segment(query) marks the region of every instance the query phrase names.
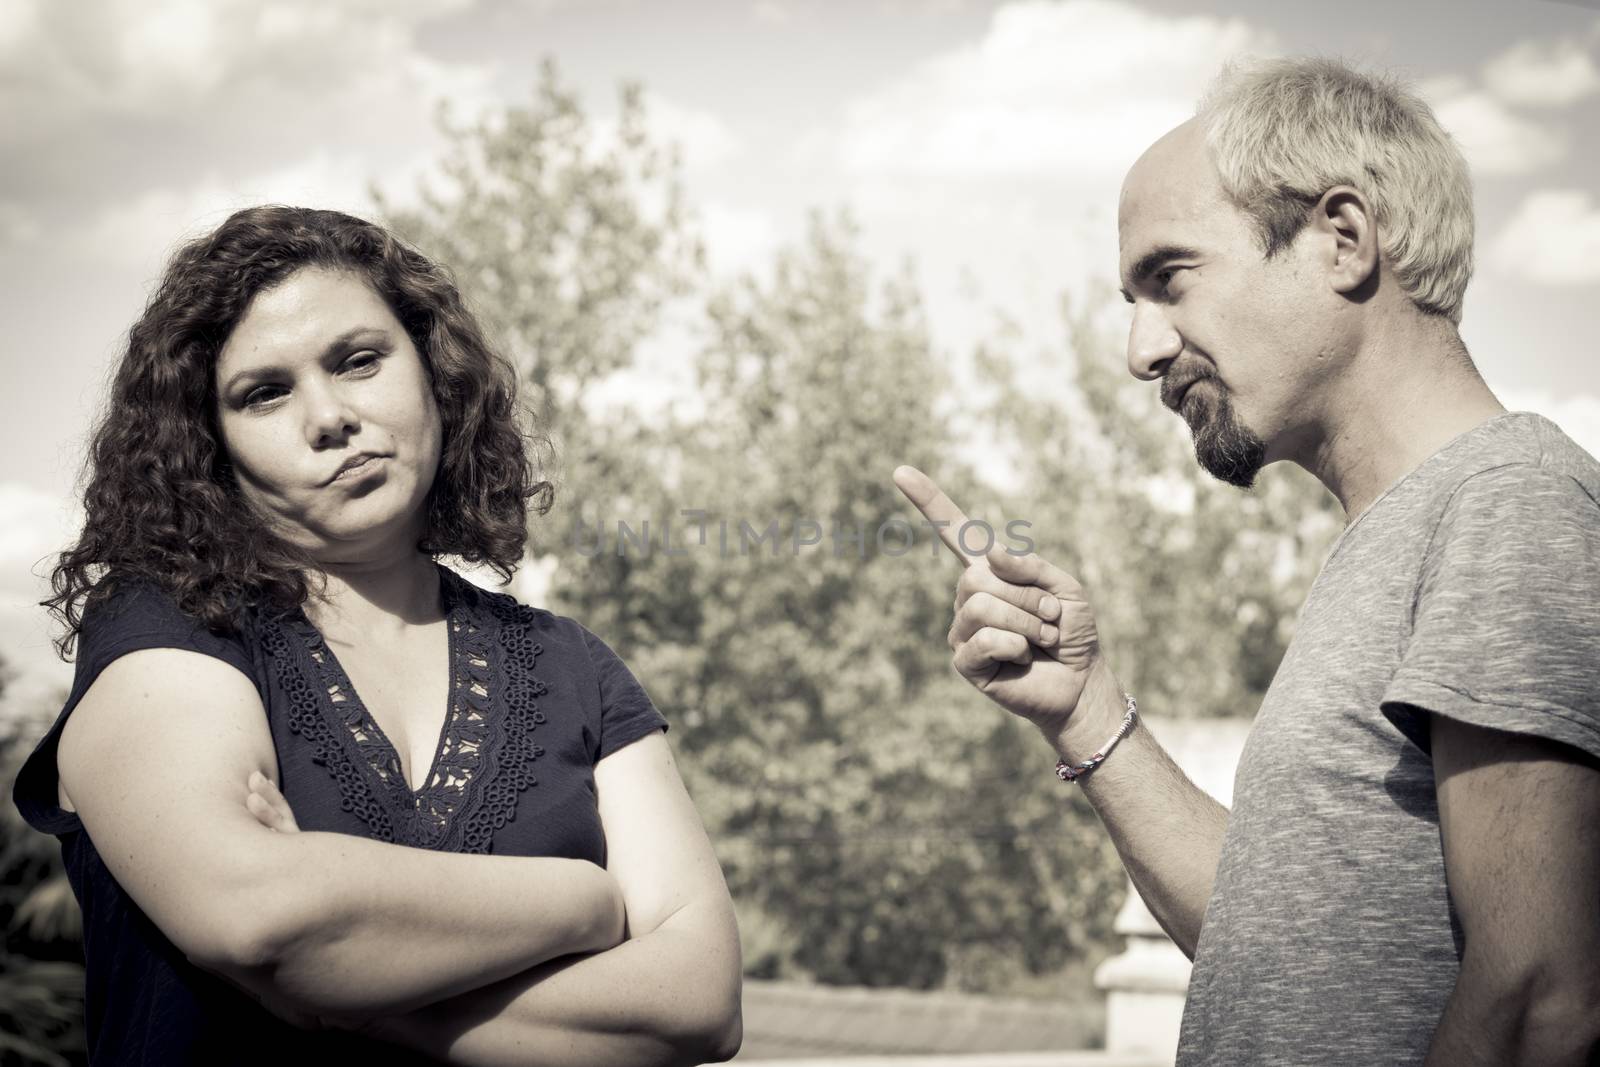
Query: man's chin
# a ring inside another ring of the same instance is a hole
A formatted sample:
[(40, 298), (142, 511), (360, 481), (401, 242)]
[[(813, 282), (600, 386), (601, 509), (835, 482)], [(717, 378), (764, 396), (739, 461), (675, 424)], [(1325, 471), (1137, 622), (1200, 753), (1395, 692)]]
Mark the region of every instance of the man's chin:
[(1209, 463), (1203, 457), (1199, 463), (1206, 472), (1218, 480), (1243, 490), (1249, 490), (1253, 488), (1256, 476), (1259, 472), (1259, 467), (1251, 468), (1243, 466)]
[(1195, 455), (1200, 466), (1214, 478), (1242, 489), (1252, 489), (1256, 477), (1267, 461), (1265, 443), (1243, 428), (1229, 427), (1220, 432), (1203, 430), (1195, 435)]
[(1237, 420), (1226, 392), (1214, 396), (1197, 388), (1204, 382), (1196, 382), (1185, 394), (1177, 410), (1191, 431), (1197, 463), (1210, 475), (1226, 483), (1244, 489), (1252, 488), (1256, 476), (1266, 462), (1267, 444)]

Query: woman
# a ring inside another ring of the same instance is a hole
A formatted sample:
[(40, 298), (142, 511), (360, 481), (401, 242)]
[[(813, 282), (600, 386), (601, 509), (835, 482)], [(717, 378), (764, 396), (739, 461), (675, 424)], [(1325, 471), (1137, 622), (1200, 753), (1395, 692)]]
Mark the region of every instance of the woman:
[(56, 567), (51, 605), (65, 621), (64, 654), (77, 642), (76, 679), (61, 716), (18, 775), (16, 801), (33, 826), (57, 835), (85, 918), (88, 1023), (93, 1064), (281, 1062), (285, 1054), (375, 1053), (377, 1040), (459, 1063), (690, 1063), (730, 1057), (739, 1045), (739, 953), (732, 911), (716, 860), (672, 762), (661, 718), (621, 660), (579, 624), (472, 587), (434, 562), (440, 555), (491, 565), (507, 578), (523, 552), (528, 501), (548, 509), (550, 485), (534, 481), (515, 413), (512, 371), (489, 349), (451, 282), (430, 262), (375, 225), (334, 212), (266, 206), (242, 211), (177, 253), (130, 339), (90, 454), (84, 534)]

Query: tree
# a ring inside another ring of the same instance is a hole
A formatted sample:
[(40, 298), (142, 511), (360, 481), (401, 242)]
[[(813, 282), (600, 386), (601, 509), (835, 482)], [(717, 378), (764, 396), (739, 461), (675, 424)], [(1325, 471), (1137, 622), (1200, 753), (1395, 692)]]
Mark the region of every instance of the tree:
[[(57, 841), (28, 827), (10, 798), (9, 791), (0, 806), (0, 929), (6, 932), (0, 952), (0, 1062), (54, 1067), (87, 1061), (83, 1016), (84, 976), (81, 962), (81, 914), (66, 877)], [(0, 780), (13, 783), (22, 763), (54, 714), (41, 706), (36, 709), (9, 708), (0, 723)], [(0, 660), (0, 694), (11, 675)]]
[[(586, 529), (624, 518), (634, 531), (675, 526), (683, 555), (634, 549), (609, 530), (601, 552), (563, 554), (552, 590), (558, 604), (616, 640), (672, 722), (684, 772), (716, 842), (741, 913), (752, 971), (876, 985), (992, 987), (1022, 973), (1049, 971), (1106, 936), (1118, 877), (1114, 859), (1085, 811), (1063, 817), (1059, 786), (1019, 727), (953, 675), (944, 641), (957, 566), (892, 486), (889, 471), (905, 460), (939, 469), (954, 492), (980, 503), (985, 497), (961, 461), (942, 409), (948, 390), (909, 277), (876, 286), (848, 222), (818, 218), (802, 248), (781, 254), (769, 285), (747, 279), (709, 301), (710, 337), (697, 362), (704, 417), (668, 425), (635, 456), (634, 465), (670, 473), (649, 497), (637, 494), (583, 517)], [(1032, 786), (1018, 787), (1017, 770), (1032, 763)]]
[(390, 225), (455, 274), (459, 287), (522, 376), (522, 400), (539, 435), (556, 443), (566, 486), (580, 498), (588, 486), (607, 482), (613, 455), (627, 444), (607, 445), (607, 438), (629, 431), (593, 424), (580, 404), (592, 387), (633, 363), (638, 344), (657, 328), (664, 304), (689, 292), (702, 273), (703, 251), (688, 229), (677, 150), (658, 146), (648, 135), (642, 93), (637, 85), (623, 85), (614, 128), (606, 132), (585, 116), (576, 94), (561, 85), (554, 63), (545, 61), (531, 102), (463, 126), (440, 114), (449, 147), (440, 162), (441, 182), (422, 184), (416, 206), (397, 207), (372, 191)]

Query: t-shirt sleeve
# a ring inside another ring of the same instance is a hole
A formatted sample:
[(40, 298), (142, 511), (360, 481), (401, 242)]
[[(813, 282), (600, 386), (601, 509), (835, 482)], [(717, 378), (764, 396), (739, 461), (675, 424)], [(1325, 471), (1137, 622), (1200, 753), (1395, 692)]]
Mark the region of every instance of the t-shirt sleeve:
[(123, 655), (148, 648), (174, 648), (208, 655), (238, 668), (262, 693), (262, 683), (251, 656), (239, 638), (210, 632), (204, 625), (182, 612), (168, 595), (151, 585), (140, 584), (124, 587), (105, 600), (86, 609), (78, 642), (73, 684), (61, 713), (20, 769), (13, 790), (14, 801), (25, 820), (39, 831), (58, 835), (82, 829), (77, 816), (58, 807), (56, 754), (61, 731), (74, 708), (106, 667)]
[(1430, 752), (1425, 711), (1478, 726), (1545, 738), (1600, 758), (1600, 507), (1580, 483), (1565, 474), (1529, 465), (1510, 465), (1479, 473), (1462, 484), (1446, 508), (1425, 561), (1416, 595), (1411, 637), (1382, 701), (1382, 712), (1413, 742)]
[(605, 642), (586, 629), (582, 629), (584, 641), (599, 684), (601, 707), (601, 726), (597, 761), (657, 730), (666, 730), (668, 725), (643, 688), (625, 664)]

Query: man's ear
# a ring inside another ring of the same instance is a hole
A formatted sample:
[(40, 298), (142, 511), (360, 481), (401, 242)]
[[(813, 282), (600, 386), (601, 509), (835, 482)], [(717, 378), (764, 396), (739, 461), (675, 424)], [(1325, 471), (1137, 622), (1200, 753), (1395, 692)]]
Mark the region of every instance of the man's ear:
[(1360, 299), (1369, 294), (1377, 279), (1379, 255), (1377, 226), (1370, 202), (1361, 192), (1350, 186), (1337, 186), (1324, 193), (1313, 210), (1310, 226), (1327, 240), (1330, 256), (1325, 262), (1330, 283), (1337, 292)]

